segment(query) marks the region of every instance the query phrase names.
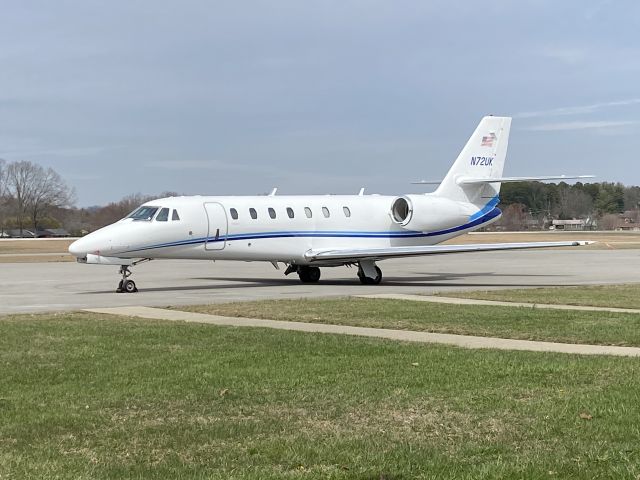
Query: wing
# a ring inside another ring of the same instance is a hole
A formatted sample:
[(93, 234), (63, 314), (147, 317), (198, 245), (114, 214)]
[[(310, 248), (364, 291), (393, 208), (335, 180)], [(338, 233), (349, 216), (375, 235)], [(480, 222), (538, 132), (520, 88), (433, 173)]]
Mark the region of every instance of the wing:
[(308, 261), (355, 261), (364, 259), (379, 260), (389, 258), (460, 253), (505, 250), (581, 246), (596, 243), (592, 241), (562, 241), (558, 242), (534, 242), (454, 245), (412, 246), (363, 249), (341, 249), (309, 250), (304, 254)]

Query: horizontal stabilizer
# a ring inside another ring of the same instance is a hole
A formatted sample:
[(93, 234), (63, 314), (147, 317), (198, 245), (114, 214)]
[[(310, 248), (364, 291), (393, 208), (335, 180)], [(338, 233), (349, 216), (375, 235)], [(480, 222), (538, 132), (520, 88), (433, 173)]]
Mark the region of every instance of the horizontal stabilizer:
[(393, 258), (428, 255), (463, 253), (504, 250), (581, 246), (596, 243), (592, 241), (561, 241), (557, 242), (534, 242), (512, 243), (478, 244), (417, 246), (358, 249), (342, 249), (310, 250), (304, 254), (308, 261), (356, 261), (364, 259), (379, 260), (387, 258)]
[(441, 180), (422, 180), (418, 181), (410, 182), (411, 184), (422, 185), (439, 185), (441, 182)]
[(508, 183), (532, 181), (568, 180), (571, 179), (585, 179), (594, 178), (594, 175), (578, 175), (574, 176), (560, 175), (558, 176), (546, 176), (524, 177), (500, 177), (490, 178), (470, 177), (464, 176), (456, 178), (456, 183), (459, 185), (468, 185), (488, 183)]

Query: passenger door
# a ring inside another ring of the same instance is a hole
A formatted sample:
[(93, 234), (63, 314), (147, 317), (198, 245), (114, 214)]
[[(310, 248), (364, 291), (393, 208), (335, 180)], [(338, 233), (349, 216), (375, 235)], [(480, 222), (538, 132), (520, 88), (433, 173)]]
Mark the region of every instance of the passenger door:
[(222, 204), (215, 202), (206, 202), (204, 205), (208, 221), (208, 234), (205, 243), (205, 250), (221, 250), (225, 248), (228, 226), (226, 212)]

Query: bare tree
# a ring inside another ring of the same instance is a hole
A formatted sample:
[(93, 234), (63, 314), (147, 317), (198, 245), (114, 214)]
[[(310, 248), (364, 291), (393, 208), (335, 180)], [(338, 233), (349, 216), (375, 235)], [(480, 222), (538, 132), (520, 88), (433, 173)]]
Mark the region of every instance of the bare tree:
[(46, 169), (36, 164), (26, 161), (19, 161), (8, 164), (7, 173), (7, 188), (15, 203), (17, 222), (22, 236), (25, 225), (26, 219), (30, 219), (34, 229), (34, 236), (37, 231), (38, 222), (50, 207), (63, 207), (68, 206), (72, 203), (73, 193), (57, 172), (50, 168)]
[(598, 225), (601, 230), (614, 230), (619, 223), (620, 222), (620, 218), (618, 214), (605, 214), (599, 219)]
[(6, 161), (0, 158), (0, 237), (4, 236), (5, 221), (8, 211), (8, 201), (6, 187), (6, 180), (7, 174), (6, 167)]
[(526, 209), (525, 205), (518, 203), (507, 205), (503, 211), (502, 217), (499, 224), (507, 230), (514, 231), (522, 230), (526, 222)]
[(559, 187), (557, 191), (557, 202), (556, 215), (561, 219), (574, 219), (587, 216), (592, 212), (593, 206), (593, 202), (590, 196), (586, 193), (580, 190), (564, 185), (563, 187)]

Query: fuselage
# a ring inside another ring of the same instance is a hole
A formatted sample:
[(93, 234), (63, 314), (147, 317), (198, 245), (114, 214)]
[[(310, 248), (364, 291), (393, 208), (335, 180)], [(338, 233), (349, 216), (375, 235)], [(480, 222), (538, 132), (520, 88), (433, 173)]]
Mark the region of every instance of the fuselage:
[(329, 248), (378, 248), (425, 245), (433, 245), (466, 232), (480, 228), (498, 219), (501, 213), (496, 207), (486, 212), (465, 204), (466, 212), (464, 220), (452, 219), (446, 227), (432, 231), (417, 231), (408, 229), (394, 222), (391, 213), (392, 202), (398, 197), (377, 195), (313, 195), (309, 196), (204, 196), (172, 197), (154, 200), (143, 205), (154, 213), (139, 219), (128, 217), (79, 239), (70, 248), (70, 252), (80, 259), (88, 254), (108, 257), (131, 258), (238, 260), (281, 262), (300, 265), (307, 264), (306, 251)]

